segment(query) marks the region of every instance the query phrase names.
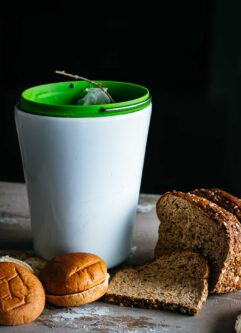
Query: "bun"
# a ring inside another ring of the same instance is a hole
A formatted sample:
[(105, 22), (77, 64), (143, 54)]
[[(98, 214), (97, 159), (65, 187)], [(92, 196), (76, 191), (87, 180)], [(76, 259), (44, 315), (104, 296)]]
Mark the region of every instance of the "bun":
[(47, 300), (54, 305), (63, 306), (75, 306), (85, 304), (96, 300), (104, 295), (108, 286), (108, 277), (106, 264), (103, 260), (94, 254), (86, 253), (69, 253), (63, 255), (54, 257), (52, 260), (48, 262), (40, 273), (40, 278), (44, 286), (47, 296)]
[(109, 273), (108, 275), (107, 273), (106, 279), (101, 283), (89, 289), (82, 292), (62, 296), (54, 295), (48, 295), (47, 293), (46, 297), (48, 302), (58, 306), (78, 306), (86, 304), (95, 301), (101, 297), (105, 294), (108, 288)]
[(42, 285), (38, 278), (26, 268), (18, 264), (11, 262), (0, 262), (0, 278), (1, 282), (0, 295), (0, 325), (18, 325), (28, 323), (36, 319), (43, 311), (45, 304), (45, 293)]

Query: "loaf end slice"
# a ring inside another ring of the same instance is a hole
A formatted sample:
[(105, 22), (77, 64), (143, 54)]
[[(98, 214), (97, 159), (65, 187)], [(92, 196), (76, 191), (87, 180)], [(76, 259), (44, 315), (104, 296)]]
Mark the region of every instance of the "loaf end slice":
[(197, 314), (201, 309), (208, 296), (208, 266), (204, 258), (199, 254), (189, 251), (182, 251), (169, 254), (160, 257), (151, 262), (135, 268), (129, 268), (121, 270), (115, 274), (111, 281), (105, 297), (106, 302), (125, 306), (171, 310), (178, 311), (191, 315)]

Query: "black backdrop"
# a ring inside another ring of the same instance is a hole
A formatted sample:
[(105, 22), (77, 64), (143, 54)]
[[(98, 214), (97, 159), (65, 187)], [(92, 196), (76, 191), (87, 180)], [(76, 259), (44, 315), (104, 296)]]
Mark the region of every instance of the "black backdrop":
[(207, 187), (218, 186), (241, 196), (241, 138), (240, 57), (241, 46), (240, 39), (241, 25), (239, 17), (241, 6), (240, 2), (212, 1), (205, 0), (195, 1), (181, 1), (151, 2), (131, 8), (131, 3), (118, 2), (62, 1), (50, 1), (32, 2), (22, 1), (18, 4), (8, 2), (6, 9), (0, 11), (0, 100), (0, 150), (1, 154), (0, 173), (0, 180), (13, 181), (23, 181), (23, 174), (14, 121), (13, 107), (23, 89), (31, 86), (61, 80), (54, 73), (54, 69), (61, 69), (94, 79), (101, 79), (134, 82), (149, 87), (153, 97), (153, 113), (150, 128), (141, 191), (148, 193), (160, 193), (171, 189), (188, 190), (197, 187)]

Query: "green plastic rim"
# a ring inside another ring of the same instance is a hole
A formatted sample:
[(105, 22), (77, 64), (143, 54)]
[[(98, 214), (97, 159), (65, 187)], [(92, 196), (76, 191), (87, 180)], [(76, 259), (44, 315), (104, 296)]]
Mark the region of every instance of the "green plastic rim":
[(135, 112), (143, 109), (151, 104), (151, 97), (148, 89), (142, 86), (136, 84), (111, 81), (96, 81), (105, 87), (116, 102), (109, 104), (84, 106), (75, 104), (77, 100), (84, 96), (85, 92), (85, 89), (91, 86), (87, 81), (67, 81), (37, 86), (28, 89), (23, 92), (20, 99), (19, 108), (24, 111), (29, 113), (47, 116), (62, 117), (100, 117), (111, 116)]

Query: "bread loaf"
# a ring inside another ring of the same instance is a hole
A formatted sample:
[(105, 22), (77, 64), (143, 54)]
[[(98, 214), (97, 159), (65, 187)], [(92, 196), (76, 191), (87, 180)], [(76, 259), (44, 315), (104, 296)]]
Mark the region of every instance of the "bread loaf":
[(236, 290), (241, 288), (241, 225), (235, 216), (221, 207), (210, 201), (194, 194), (173, 191), (163, 194), (157, 203), (157, 214), (160, 220), (159, 235), (155, 250), (155, 255), (159, 256), (169, 252), (184, 249), (198, 251), (206, 257), (210, 265), (210, 273), (209, 286), (210, 292), (222, 293)]

